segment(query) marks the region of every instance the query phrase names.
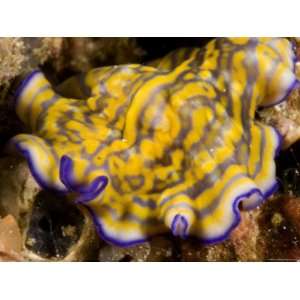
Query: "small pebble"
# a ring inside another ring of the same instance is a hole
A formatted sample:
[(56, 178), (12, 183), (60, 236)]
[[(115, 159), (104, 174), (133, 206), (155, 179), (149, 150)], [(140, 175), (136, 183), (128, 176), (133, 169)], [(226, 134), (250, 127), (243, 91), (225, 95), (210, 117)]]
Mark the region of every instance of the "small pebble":
[(283, 222), (283, 218), (281, 214), (277, 212), (275, 212), (272, 217), (271, 221), (273, 226), (276, 227), (277, 227)]

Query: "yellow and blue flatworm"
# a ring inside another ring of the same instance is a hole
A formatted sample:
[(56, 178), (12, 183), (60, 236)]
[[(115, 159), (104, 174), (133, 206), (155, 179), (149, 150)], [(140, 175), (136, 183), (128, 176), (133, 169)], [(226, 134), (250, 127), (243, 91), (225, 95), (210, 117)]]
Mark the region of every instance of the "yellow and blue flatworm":
[(253, 209), (276, 190), (274, 157), (280, 146), (280, 137), (276, 130), (255, 120), (254, 116), (257, 108), (276, 104), (283, 100), (296, 83), (294, 68), (295, 56), (290, 42), (283, 38), (218, 38), (210, 42), (204, 49), (180, 49), (163, 58), (145, 65), (133, 64), (99, 68), (69, 79), (55, 90), (40, 71), (34, 72), (24, 81), (17, 94), (16, 109), (18, 115), (32, 133), (16, 135), (11, 141), (27, 158), (32, 174), (42, 187), (68, 194), (77, 204), (85, 206), (90, 212), (100, 235), (107, 241), (123, 247), (141, 242), (154, 235), (171, 231), (174, 235), (182, 237), (193, 236), (205, 242), (217, 242), (225, 239), (239, 221), (239, 209)]

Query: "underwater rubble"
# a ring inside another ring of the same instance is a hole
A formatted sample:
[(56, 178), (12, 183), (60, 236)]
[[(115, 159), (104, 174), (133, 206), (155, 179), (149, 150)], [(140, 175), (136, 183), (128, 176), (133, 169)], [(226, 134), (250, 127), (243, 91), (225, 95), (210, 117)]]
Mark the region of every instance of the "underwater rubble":
[[(226, 241), (213, 245), (203, 245), (192, 239), (182, 240), (170, 235), (157, 236), (147, 242), (134, 246), (123, 248), (111, 245), (99, 239), (92, 221), (85, 210), (72, 205), (62, 196), (41, 189), (32, 177), (26, 161), (7, 152), (5, 148), (6, 142), (17, 133), (25, 132), (13, 109), (13, 96), (17, 85), (25, 74), (39, 66), (55, 84), (79, 71), (85, 71), (94, 67), (132, 62), (142, 62), (159, 54), (151, 54), (151, 41), (145, 42), (144, 38), (0, 38), (0, 130), (1, 141), (0, 176), (0, 261), (95, 261), (144, 262), (157, 261), (161, 262), (180, 261), (300, 261), (300, 88), (296, 89), (289, 95), (288, 100), (274, 107), (257, 111), (257, 117), (263, 122), (276, 127), (284, 137), (283, 149), (276, 160), (277, 175), (281, 188), (259, 207), (254, 210), (241, 213), (241, 221)], [(200, 39), (167, 42), (167, 37), (164, 41), (166, 51), (172, 50), (179, 46), (189, 46), (204, 42)]]
[(24, 259), (21, 252), (22, 250), (22, 240), (20, 230), (17, 223), (15, 219), (12, 215), (7, 215), (6, 217), (0, 220), (0, 261), (23, 261)]

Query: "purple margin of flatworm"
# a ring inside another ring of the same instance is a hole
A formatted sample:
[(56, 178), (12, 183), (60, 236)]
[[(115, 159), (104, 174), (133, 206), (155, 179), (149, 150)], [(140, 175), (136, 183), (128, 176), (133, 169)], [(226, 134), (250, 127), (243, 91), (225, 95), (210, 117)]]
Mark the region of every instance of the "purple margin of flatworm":
[[(253, 193), (260, 192), (258, 189), (253, 189), (248, 192), (242, 194), (237, 197), (233, 203), (233, 212), (235, 217), (231, 225), (220, 237), (211, 239), (202, 239), (198, 237), (194, 236), (189, 236), (189, 238), (193, 238), (196, 240), (205, 244), (212, 244), (220, 242), (227, 239), (232, 230), (239, 224), (241, 218), (240, 217), (239, 204), (241, 199), (250, 197)], [(96, 213), (88, 206), (84, 204), (84, 206), (89, 212), (92, 217), (94, 223), (97, 231), (101, 238), (107, 242), (116, 245), (120, 247), (127, 247), (142, 243), (150, 240), (154, 236), (149, 236), (144, 239), (140, 239), (129, 241), (121, 241), (113, 238), (105, 233), (103, 226)], [(158, 235), (153, 235), (156, 236)]]

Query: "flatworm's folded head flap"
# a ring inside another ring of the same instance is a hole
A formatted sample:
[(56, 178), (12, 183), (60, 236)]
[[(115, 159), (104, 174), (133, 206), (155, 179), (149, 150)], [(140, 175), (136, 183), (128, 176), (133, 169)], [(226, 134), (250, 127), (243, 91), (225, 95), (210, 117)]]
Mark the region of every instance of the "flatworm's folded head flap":
[(46, 104), (53, 103), (59, 98), (42, 72), (36, 70), (28, 75), (23, 81), (15, 94), (15, 98), (16, 112), (18, 116), (32, 131), (36, 131), (39, 118), (46, 108)]
[(258, 83), (260, 87), (260, 93), (264, 96), (260, 105), (266, 107), (277, 104), (284, 100), (293, 89), (297, 82), (295, 71), (295, 66), (296, 56), (293, 50), (292, 44), (287, 39), (277, 38), (272, 38), (263, 43), (258, 44), (256, 51), (257, 51), (259, 76), (258, 79)]

